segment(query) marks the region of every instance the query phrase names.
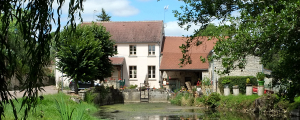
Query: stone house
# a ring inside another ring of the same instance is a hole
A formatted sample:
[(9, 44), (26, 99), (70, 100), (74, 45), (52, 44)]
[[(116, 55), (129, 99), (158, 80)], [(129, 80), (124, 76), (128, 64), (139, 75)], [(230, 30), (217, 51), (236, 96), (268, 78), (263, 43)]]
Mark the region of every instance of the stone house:
[[(225, 76), (252, 76), (256, 77), (256, 73), (260, 72), (264, 72), (264, 70), (263, 66), (260, 62), (260, 61), (259, 57), (252, 56), (248, 56), (246, 57), (247, 63), (244, 69), (240, 69), (238, 68), (231, 70), (232, 71), (228, 74), (224, 75), (220, 75), (215, 71), (224, 70), (223, 66), (222, 65), (222, 60), (214, 60), (210, 62), (210, 64), (208, 72), (208, 76), (213, 83), (213, 91), (215, 92), (219, 92), (218, 85), (217, 86), (218, 78)], [(213, 50), (209, 55), (214, 54)], [(265, 84), (267, 84), (266, 82)]]
[[(164, 33), (163, 21), (109, 21), (107, 22), (96, 22), (96, 24), (100, 24), (104, 26), (108, 32), (112, 35), (111, 39), (115, 41), (114, 49), (118, 52), (118, 54), (110, 58), (115, 69), (111, 77), (104, 79), (108, 81), (111, 80), (115, 81), (121, 79), (124, 80), (125, 78), (125, 86), (133, 85), (137, 85), (139, 86), (147, 80), (151, 88), (154, 87), (158, 88), (159, 86), (160, 77), (159, 73), (161, 44), (163, 39)], [(92, 24), (91, 22), (83, 22), (82, 25), (87, 25)]]

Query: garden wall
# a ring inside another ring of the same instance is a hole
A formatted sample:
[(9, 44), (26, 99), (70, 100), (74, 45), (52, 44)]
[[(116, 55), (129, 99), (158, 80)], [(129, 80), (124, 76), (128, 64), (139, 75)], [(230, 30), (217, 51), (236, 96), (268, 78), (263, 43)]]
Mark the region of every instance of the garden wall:
[[(150, 90), (149, 93), (149, 102), (163, 102), (167, 103), (168, 101), (168, 96), (169, 96), (167, 92), (163, 90)], [(135, 102), (140, 102), (140, 91), (134, 90), (127, 90), (126, 92), (126, 90), (122, 92), (124, 98), (124, 102), (126, 103)]]

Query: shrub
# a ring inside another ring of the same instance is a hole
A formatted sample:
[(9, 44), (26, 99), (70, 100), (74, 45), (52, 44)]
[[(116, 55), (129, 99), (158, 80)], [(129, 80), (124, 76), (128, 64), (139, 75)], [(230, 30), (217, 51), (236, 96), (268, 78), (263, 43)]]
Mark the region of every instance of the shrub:
[(136, 89), (138, 85), (131, 85), (130, 84), (129, 89)]
[(239, 86), (239, 89), (240, 93), (245, 94), (246, 92), (246, 81), (248, 77), (250, 80), (250, 84), (255, 85), (257, 85), (257, 79), (253, 76), (225, 76), (227, 77), (223, 77), (219, 78), (218, 82), (218, 86), (222, 94), (224, 91), (224, 87), (222, 83), (223, 80), (230, 80), (231, 82), (229, 83), (229, 87), (231, 90), (232, 92), (232, 86), (237, 85)]
[(180, 106), (181, 104), (181, 100), (183, 96), (183, 93), (179, 93), (179, 91), (176, 96), (174, 96), (176, 97), (170, 100), (171, 104), (178, 105)]
[(96, 98), (97, 94), (96, 94), (92, 91), (87, 91), (85, 97), (84, 96), (84, 101), (88, 103), (93, 103), (95, 98)]
[(220, 94), (213, 92), (215, 93), (211, 93), (206, 99), (204, 104), (209, 106), (212, 107), (218, 106), (217, 105), (217, 103), (221, 100), (220, 95)]
[(194, 98), (192, 94), (188, 93), (182, 93), (184, 94), (181, 99), (181, 106), (192, 106), (194, 103)]
[(202, 103), (205, 104), (205, 105), (210, 107), (214, 107), (218, 106), (218, 102), (221, 100), (220, 95), (221, 94), (215, 93), (211, 93), (209, 96), (203, 95), (200, 97), (196, 98), (195, 103), (200, 104), (198, 103)]

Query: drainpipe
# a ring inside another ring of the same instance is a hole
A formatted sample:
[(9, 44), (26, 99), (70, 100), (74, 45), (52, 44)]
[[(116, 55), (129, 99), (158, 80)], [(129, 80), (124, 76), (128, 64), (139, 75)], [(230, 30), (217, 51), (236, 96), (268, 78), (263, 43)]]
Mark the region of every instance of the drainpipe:
[(123, 65), (121, 65), (121, 80), (123, 80)]
[(159, 58), (159, 64), (158, 69), (159, 75), (158, 79), (159, 77), (159, 82), (161, 82), (161, 76), (159, 68), (160, 68), (160, 61), (161, 57), (160, 59), (161, 55), (161, 51), (160, 48), (161, 50), (160, 46), (160, 42), (158, 42), (159, 50), (159, 55), (158, 60)]

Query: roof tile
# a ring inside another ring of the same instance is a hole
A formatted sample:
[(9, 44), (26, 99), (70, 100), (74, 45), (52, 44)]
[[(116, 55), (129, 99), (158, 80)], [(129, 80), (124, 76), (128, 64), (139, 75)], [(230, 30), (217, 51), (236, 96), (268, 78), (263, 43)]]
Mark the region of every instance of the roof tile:
[[(106, 26), (106, 30), (109, 31), (112, 36), (111, 39), (115, 40), (117, 44), (118, 43), (138, 43), (140, 42), (145, 43), (149, 42), (147, 43), (160, 42), (163, 37), (163, 21), (116, 21), (110, 21), (106, 22), (94, 22), (97, 24), (102, 24), (105, 28)], [(92, 23), (90, 22), (83, 22), (82, 25), (89, 25)]]
[(189, 52), (191, 57), (192, 63), (193, 64), (189, 64), (182, 66), (181, 68), (179, 64), (182, 57), (183, 56), (179, 47), (180, 46), (186, 43), (184, 42), (188, 39), (185, 37), (170, 37), (166, 36), (165, 39), (162, 54), (163, 52), (163, 55), (161, 63), (160, 70), (207, 70), (209, 67), (209, 63), (207, 62), (203, 63), (200, 59), (200, 56), (207, 57), (209, 53), (213, 48), (217, 40), (216, 38), (212, 38), (214, 39), (208, 41), (208, 37), (198, 37), (197, 39), (200, 41), (202, 41), (202, 44), (198, 46), (192, 46)]

